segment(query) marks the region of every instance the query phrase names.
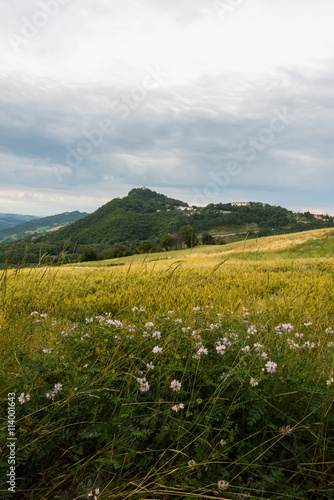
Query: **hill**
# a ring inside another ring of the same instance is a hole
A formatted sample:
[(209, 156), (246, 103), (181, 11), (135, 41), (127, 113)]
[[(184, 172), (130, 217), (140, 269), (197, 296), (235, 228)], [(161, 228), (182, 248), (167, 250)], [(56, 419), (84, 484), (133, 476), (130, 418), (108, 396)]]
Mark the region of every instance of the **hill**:
[(168, 197), (145, 188), (134, 188), (123, 198), (115, 198), (91, 214), (50, 234), (34, 236), (16, 244), (13, 250), (7, 245), (0, 245), (0, 262), (4, 263), (9, 261), (14, 264), (25, 258), (26, 264), (39, 262), (41, 256), (48, 255), (48, 260), (69, 261), (110, 258), (134, 254), (143, 241), (150, 240), (151, 249), (162, 249), (160, 243), (163, 237), (169, 234), (174, 236), (173, 246), (180, 247), (181, 243), (178, 233), (182, 226), (191, 225), (198, 235), (209, 232), (215, 243), (224, 244), (248, 238), (290, 233), (334, 226), (334, 219), (325, 215), (321, 221), (309, 213), (297, 214), (283, 207), (254, 202), (244, 203), (210, 204), (205, 207), (192, 207), (182, 201)]
[(0, 230), (0, 242), (7, 242), (14, 241), (21, 238), (55, 231), (64, 226), (75, 222), (87, 216), (88, 214), (84, 212), (75, 211), (73, 212), (67, 212), (42, 218), (35, 218), (31, 220), (27, 220), (22, 223), (16, 224), (15, 226)]
[(40, 218), (38, 216), (24, 215), (16, 214), (4, 213), (0, 213), (0, 231), (6, 230), (7, 229), (11, 229), (16, 226), (22, 223), (33, 220)]

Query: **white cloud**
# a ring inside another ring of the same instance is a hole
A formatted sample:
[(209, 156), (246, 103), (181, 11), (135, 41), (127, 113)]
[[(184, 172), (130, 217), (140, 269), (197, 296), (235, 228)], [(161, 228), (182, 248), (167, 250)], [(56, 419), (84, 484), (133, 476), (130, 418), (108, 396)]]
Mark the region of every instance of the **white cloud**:
[[(321, 199), (331, 210), (330, 186), (333, 182), (333, 162), (332, 119), (334, 98), (332, 65), (333, 39), (331, 22), (334, 12), (334, 4), (329, 0), (317, 4), (310, 0), (270, 2), (263, 0), (232, 2), (225, 0), (126, 0), (121, 3), (114, 0), (25, 0), (3, 0), (0, 24), (0, 103), (3, 111), (0, 126), (0, 168), (3, 190), (27, 193), (20, 201), (43, 213), (50, 212), (43, 193), (55, 193), (52, 207), (58, 212), (56, 200), (70, 208), (77, 201), (91, 211), (93, 201), (126, 194), (126, 189), (145, 184), (171, 195), (178, 192), (190, 203), (195, 189), (203, 191), (217, 173), (222, 176), (231, 160), (239, 162), (242, 174), (230, 176), (229, 185), (221, 186), (208, 202), (232, 199), (253, 199), (291, 206), (297, 197), (301, 206), (319, 205)], [(260, 142), (251, 161), (240, 154), (240, 145), (260, 137), (265, 138), (276, 110), (285, 108), (291, 117), (290, 122), (265, 145)], [(115, 131), (103, 134), (103, 141), (97, 146), (93, 144), (89, 155), (82, 155), (75, 166), (66, 163), (68, 145), (76, 151), (80, 143), (106, 119), (113, 121)], [(153, 89), (142, 87), (149, 72), (157, 68), (165, 74)], [(31, 29), (32, 35), (14, 47), (13, 34), (24, 37)], [(223, 17), (220, 6), (231, 5)], [(47, 6), (55, 8), (54, 15), (46, 14)], [(117, 111), (110, 109), (115, 99), (119, 102)], [(42, 193), (42, 198), (33, 198), (33, 193)], [(95, 192), (89, 199), (88, 190)]]

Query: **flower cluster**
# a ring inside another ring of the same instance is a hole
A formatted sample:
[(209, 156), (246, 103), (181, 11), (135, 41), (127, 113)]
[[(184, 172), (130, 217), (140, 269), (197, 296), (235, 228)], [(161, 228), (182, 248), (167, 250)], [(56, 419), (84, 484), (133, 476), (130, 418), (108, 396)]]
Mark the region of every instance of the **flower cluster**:
[(54, 399), (57, 393), (62, 389), (62, 385), (61, 383), (57, 383), (56, 385), (55, 383), (54, 389), (52, 393), (47, 393), (45, 394), (47, 399)]
[[(97, 500), (97, 496), (101, 493), (100, 492), (99, 488), (97, 488), (93, 491), (92, 489), (88, 494), (88, 497), (93, 497), (93, 500)], [(93, 496), (94, 494), (94, 498)]]
[(172, 408), (173, 411), (177, 412), (181, 409), (184, 409), (184, 405), (183, 403), (179, 403), (181, 404), (174, 405)]
[(139, 389), (141, 392), (145, 392), (149, 391), (150, 387), (146, 379), (147, 378), (137, 378), (137, 382), (138, 382), (140, 386)]
[(276, 372), (277, 364), (274, 362), (269, 360), (265, 365), (266, 368), (268, 373), (274, 373)]
[(203, 354), (206, 355), (208, 354), (208, 351), (201, 343), (196, 345), (197, 351), (195, 355), (193, 355), (193, 358), (199, 360)]
[(18, 399), (21, 405), (22, 404), (23, 404), (30, 400), (30, 395), (28, 394), (21, 393), (21, 394)]
[(285, 426), (284, 426), (280, 428), (280, 432), (284, 435), (287, 435), (291, 433), (292, 431), (291, 426), (289, 425)]
[(179, 381), (175, 380), (174, 379), (171, 383), (171, 389), (172, 387), (173, 391), (177, 391), (176, 392), (181, 390), (181, 383)]

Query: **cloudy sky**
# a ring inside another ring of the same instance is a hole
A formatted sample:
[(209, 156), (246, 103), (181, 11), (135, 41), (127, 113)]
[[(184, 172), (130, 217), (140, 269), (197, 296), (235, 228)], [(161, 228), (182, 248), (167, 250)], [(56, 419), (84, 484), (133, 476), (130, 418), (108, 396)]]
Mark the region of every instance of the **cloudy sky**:
[(334, 59), (334, 0), (134, 0), (0, 0), (1, 9), (0, 32), (0, 212), (47, 215), (74, 210), (91, 212), (114, 197), (125, 196), (130, 189), (144, 185), (156, 191), (199, 205), (222, 201), (261, 201), (301, 211), (334, 213), (333, 187), (334, 183)]

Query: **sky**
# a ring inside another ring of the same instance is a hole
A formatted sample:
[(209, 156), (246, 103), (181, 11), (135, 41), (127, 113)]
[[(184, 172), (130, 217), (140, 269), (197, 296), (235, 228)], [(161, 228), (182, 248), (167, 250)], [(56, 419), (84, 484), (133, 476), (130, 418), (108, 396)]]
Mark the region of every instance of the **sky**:
[(0, 213), (49, 215), (75, 210), (92, 212), (113, 198), (126, 196), (132, 188), (143, 186), (194, 205), (238, 201), (259, 201), (295, 210), (334, 214), (333, 186), (334, 182), (334, 57), (334, 0), (121, 0), (0, 0), (2, 14), (0, 23)]

